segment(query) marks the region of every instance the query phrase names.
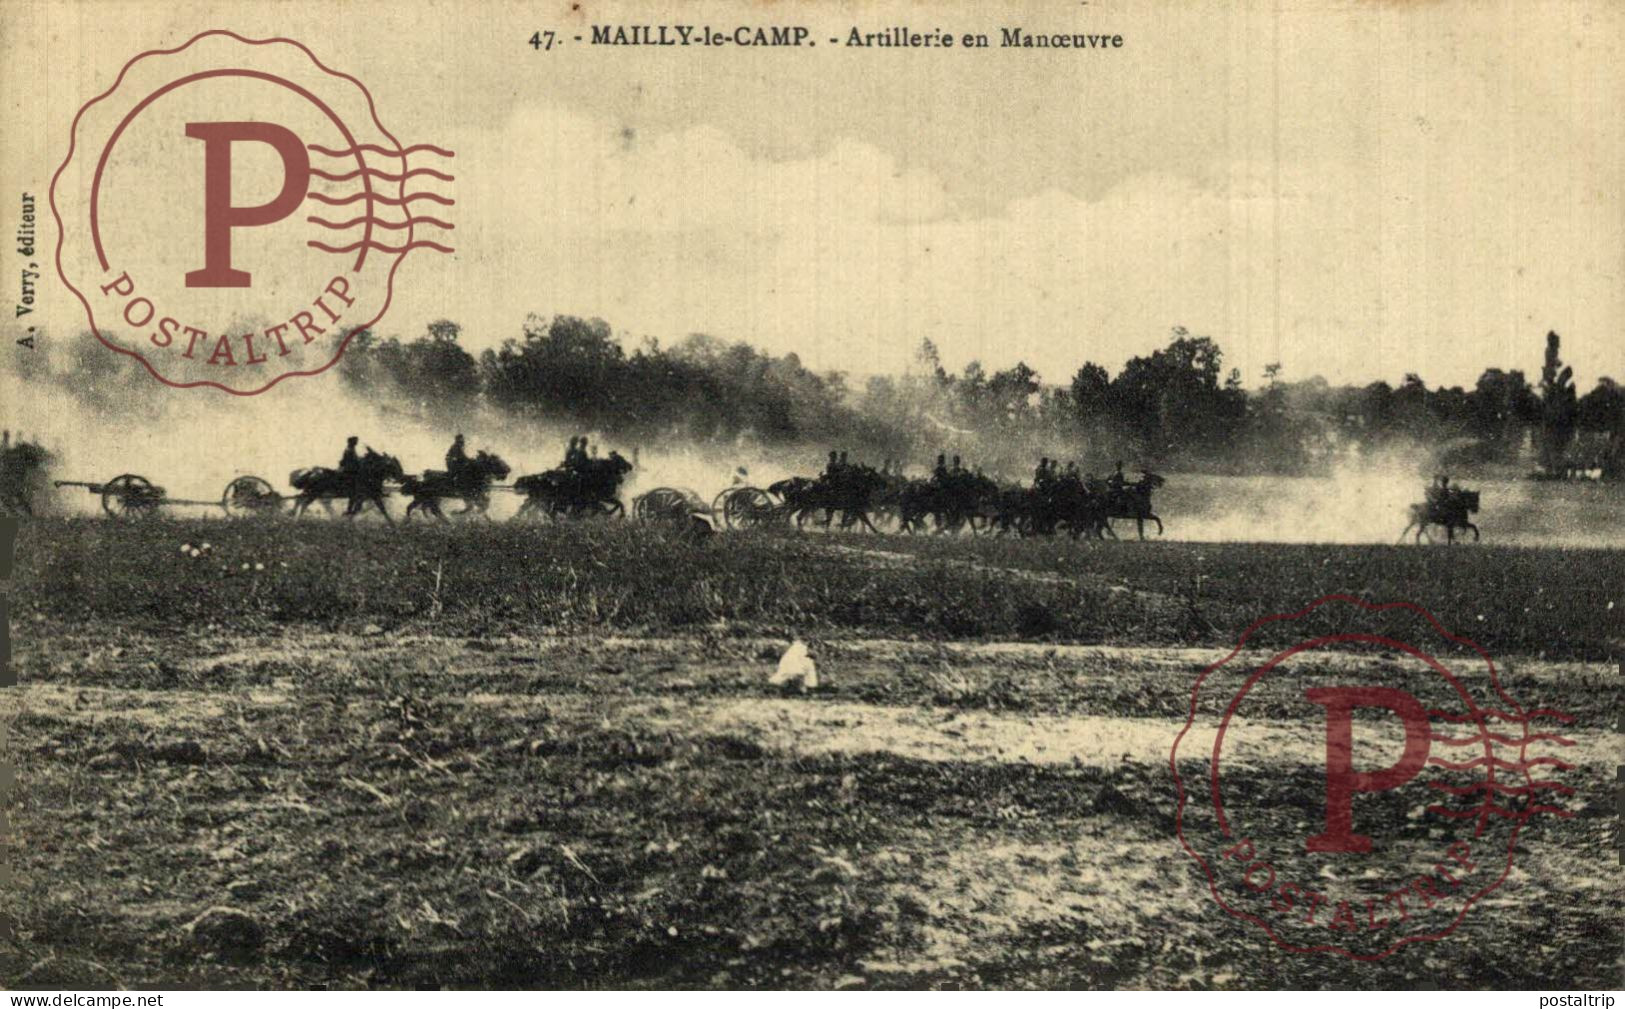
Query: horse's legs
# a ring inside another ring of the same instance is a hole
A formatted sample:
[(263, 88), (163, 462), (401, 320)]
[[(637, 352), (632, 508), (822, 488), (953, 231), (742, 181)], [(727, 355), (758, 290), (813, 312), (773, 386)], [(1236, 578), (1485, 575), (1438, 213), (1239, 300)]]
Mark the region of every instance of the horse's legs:
[(1471, 530), (1473, 534), (1475, 543), (1480, 541), (1479, 529), (1475, 524), (1468, 522), (1465, 527), (1466, 528)]
[(1163, 525), (1159, 517), (1154, 513), (1150, 513), (1147, 517), (1156, 523), (1157, 529), (1157, 535), (1161, 536), (1164, 532)]
[(1143, 541), (1145, 537), (1144, 532), (1144, 516), (1136, 516), (1136, 524), (1139, 541)]

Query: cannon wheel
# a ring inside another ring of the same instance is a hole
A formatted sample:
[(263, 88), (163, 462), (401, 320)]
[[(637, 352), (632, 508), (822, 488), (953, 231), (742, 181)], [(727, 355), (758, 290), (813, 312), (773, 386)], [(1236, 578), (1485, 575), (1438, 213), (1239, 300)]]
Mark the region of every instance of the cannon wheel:
[(768, 522), (775, 514), (776, 506), (771, 496), (760, 488), (745, 486), (728, 489), (718, 496), (713, 509), (720, 513), (726, 528), (749, 528)]
[(226, 514), (231, 517), (256, 517), (272, 513), (280, 506), (281, 497), (266, 480), (257, 476), (246, 475), (235, 478), (226, 486), (221, 503)]
[(667, 516), (670, 509), (683, 507), (682, 493), (674, 488), (658, 487), (636, 497), (633, 501), (633, 516), (640, 521), (646, 521)]
[(703, 500), (690, 489), (673, 487), (657, 487), (634, 499), (633, 512), (635, 518), (646, 521), (679, 519), (695, 513), (704, 513), (708, 511)]
[(134, 474), (122, 474), (107, 482), (102, 488), (101, 503), (105, 513), (114, 518), (145, 517), (156, 511), (158, 501), (152, 483), (144, 477)]

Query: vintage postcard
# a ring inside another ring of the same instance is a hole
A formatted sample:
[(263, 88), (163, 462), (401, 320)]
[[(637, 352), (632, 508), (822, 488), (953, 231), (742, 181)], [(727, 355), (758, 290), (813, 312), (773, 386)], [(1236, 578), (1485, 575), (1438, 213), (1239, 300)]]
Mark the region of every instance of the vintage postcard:
[(103, 991), (515, 989), (1469, 990), (1528, 1007), (1612, 1007), (1625, 965), (1620, 833), (1625, 563), (1625, 6), (1609, 2), (637, 0), (188, 3), (13, 0), (0, 7), (0, 217), (7, 237), (0, 398), (6, 672), (0, 703), (0, 981), (16, 1005), (189, 1005), (82, 999)]

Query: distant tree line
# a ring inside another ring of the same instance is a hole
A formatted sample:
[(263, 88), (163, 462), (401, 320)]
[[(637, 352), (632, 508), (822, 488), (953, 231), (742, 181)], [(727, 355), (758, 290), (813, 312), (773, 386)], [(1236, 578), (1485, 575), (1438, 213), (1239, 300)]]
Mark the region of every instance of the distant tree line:
[(992, 373), (975, 360), (956, 373), (948, 372), (931, 340), (922, 341), (908, 374), (872, 377), (855, 390), (842, 372), (812, 372), (793, 353), (778, 356), (697, 333), (666, 347), (651, 339), (629, 350), (604, 320), (532, 315), (519, 336), (475, 357), (461, 345), (459, 325), (442, 319), (410, 341), (359, 333), (338, 366), (345, 381), (362, 390), (407, 399), (425, 416), (458, 416), (475, 405), (600, 432), (627, 442), (753, 443), (764, 447), (814, 444), (923, 463), (939, 452), (955, 452), (992, 471), (1017, 472), (1041, 454), (1097, 462), (1121, 458), (1137, 464), (1241, 472), (1311, 473), (1347, 450), (1421, 445), (1449, 464), (1514, 463), (1530, 448), (1542, 470), (1554, 476), (1578, 469), (1601, 469), (1618, 478), (1625, 447), (1625, 389), (1607, 377), (1579, 396), (1556, 334), (1549, 334), (1538, 385), (1519, 370), (1485, 369), (1473, 387), (1430, 387), (1415, 373), (1395, 385), (1334, 386), (1319, 377), (1287, 382), (1279, 365), (1268, 365), (1250, 390), (1237, 369), (1226, 370), (1218, 342), (1176, 326), (1166, 346), (1128, 361), (1114, 377), (1104, 366), (1087, 361), (1064, 383), (1048, 383), (1024, 362)]

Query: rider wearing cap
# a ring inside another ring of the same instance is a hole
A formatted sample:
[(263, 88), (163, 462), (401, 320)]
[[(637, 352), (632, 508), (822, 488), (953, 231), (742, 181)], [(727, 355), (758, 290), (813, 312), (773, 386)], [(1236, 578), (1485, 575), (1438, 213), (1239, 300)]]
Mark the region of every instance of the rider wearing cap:
[(454, 481), (458, 479), (469, 462), (469, 458), (466, 452), (464, 434), (458, 433), (446, 454), (445, 461), (447, 473)]
[(351, 434), (348, 438), (338, 466), (339, 472), (353, 476), (359, 467), (360, 460), (357, 450), (358, 437)]

